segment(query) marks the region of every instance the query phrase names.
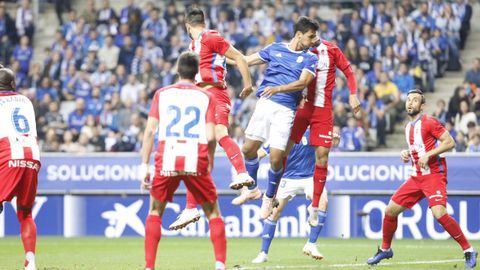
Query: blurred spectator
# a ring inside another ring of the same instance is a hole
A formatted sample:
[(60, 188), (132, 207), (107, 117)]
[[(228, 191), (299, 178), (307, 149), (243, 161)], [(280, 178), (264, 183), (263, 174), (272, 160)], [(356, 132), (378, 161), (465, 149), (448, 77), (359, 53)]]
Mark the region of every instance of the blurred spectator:
[(33, 57), (33, 49), (30, 45), (28, 36), (22, 36), (20, 40), (20, 44), (16, 46), (13, 52), (13, 59), (19, 62), (20, 66), (20, 68), (19, 72), (23, 73), (24, 75), (28, 74), (30, 63)]
[(356, 65), (366, 73), (367, 73), (373, 69), (373, 59), (370, 55), (368, 47), (364, 46), (361, 46), (359, 50), (359, 58), (356, 64)]
[(445, 129), (449, 132), (453, 139), (454, 138), (456, 141), (457, 133), (459, 133), (455, 130), (454, 125), (451, 121), (446, 121), (445, 124)]
[(342, 127), (346, 126), (348, 118), (348, 114), (345, 107), (345, 104), (339, 102), (335, 104), (333, 109), (334, 115), (334, 125), (336, 125)]
[(469, 111), (469, 104), (465, 101), (461, 101), (460, 104), (460, 109), (455, 118), (455, 129), (465, 134), (466, 136), (468, 133), (468, 126), (469, 122), (477, 123), (477, 118), (474, 112)]
[(34, 30), (34, 20), (33, 13), (30, 7), (30, 1), (28, 0), (21, 0), (21, 4), (18, 8), (16, 14), (16, 23), (15, 23), (18, 35), (19, 36), (24, 36), (24, 35), (28, 37), (28, 40), (33, 40)]
[(478, 88), (480, 88), (480, 57), (478, 57), (474, 60), (472, 68), (466, 72), (465, 77), (465, 81), (474, 85)]
[(434, 114), (433, 112), (433, 116), (437, 118), (444, 126), (447, 120), (447, 115), (446, 104), (445, 100), (441, 99), (438, 99), (436, 103), (436, 108)]
[(453, 10), (455, 14), (459, 17), (461, 21), (460, 38), (460, 48), (463, 49), (468, 35), (470, 30), (470, 21), (473, 13), (472, 8), (468, 1), (462, 0), (456, 0), (452, 5)]
[(394, 131), (395, 122), (401, 105), (403, 109), (403, 104), (401, 104), (400, 99), (400, 94), (396, 85), (389, 80), (388, 75), (384, 72), (382, 72), (379, 79), (379, 83), (375, 85), (374, 90), (378, 98), (382, 100), (386, 106), (385, 111), (388, 115), (386, 118), (386, 128), (388, 132), (393, 133)]
[(97, 18), (96, 20), (97, 26), (101, 26), (106, 27), (109, 23), (112, 18), (116, 18), (117, 17), (116, 13), (114, 9), (110, 7), (110, 1), (108, 0), (103, 0), (102, 3), (102, 8), (98, 10), (97, 14)]
[(417, 45), (418, 53), (417, 57), (421, 68), (423, 72), (423, 85), (427, 93), (428, 92), (434, 92), (434, 71), (432, 51), (433, 51), (433, 46), (432, 42), (430, 38), (430, 33), (428, 27), (421, 32), (421, 36), (419, 40)]
[(103, 47), (102, 46), (98, 52), (98, 58), (100, 62), (104, 62), (106, 66), (106, 68), (110, 70), (114, 70), (116, 67), (118, 63), (119, 58), (120, 50), (113, 42), (113, 37), (109, 34), (105, 39), (105, 43)]
[(337, 77), (334, 90), (333, 89), (332, 98), (334, 103), (339, 102), (343, 103), (348, 104), (349, 100), (350, 93), (344, 79), (340, 77)]
[(447, 119), (453, 121), (456, 116), (460, 110), (460, 104), (463, 100), (464, 101), (468, 102), (468, 96), (466, 95), (464, 87), (460, 86), (455, 89), (453, 96), (450, 98), (448, 106)]
[(54, 128), (48, 128), (45, 133), (45, 139), (41, 145), (41, 152), (56, 152), (60, 151), (60, 143), (57, 135)]
[(360, 16), (362, 20), (366, 23), (371, 25), (372, 24), (377, 13), (376, 9), (375, 8), (370, 2), (370, 0), (363, 0), (362, 2), (362, 6), (360, 10)]
[(136, 78), (134, 74), (128, 76), (128, 80), (126, 84), (121, 88), (121, 101), (124, 103), (131, 102), (136, 103), (138, 100), (139, 92), (144, 89), (145, 89), (145, 85), (141, 84)]
[(467, 141), (466, 137), (462, 132), (458, 132), (455, 139), (456, 142), (455, 147), (455, 152), (465, 152), (467, 148)]
[(63, 143), (60, 145), (59, 149), (61, 152), (76, 153), (80, 152), (81, 148), (79, 144), (75, 142), (74, 141), (74, 135), (71, 130), (67, 130), (63, 135)]
[(118, 63), (126, 67), (128, 73), (129, 72), (130, 72), (131, 65), (134, 57), (135, 55), (135, 47), (132, 43), (132, 38), (129, 36), (124, 36), (123, 42), (123, 46), (121, 48)]
[(45, 95), (47, 95), (54, 101), (59, 101), (59, 97), (58, 93), (56, 89), (52, 87), (52, 83), (50, 79), (50, 77), (44, 77), (42, 80), (41, 85), (36, 89), (36, 93), (35, 96), (37, 101), (41, 101), (43, 100)]
[(347, 58), (352, 63), (358, 63), (359, 58), (359, 54), (358, 49), (356, 42), (354, 38), (351, 38), (347, 41), (346, 46), (346, 47), (344, 51), (345, 55)]
[(480, 151), (480, 133), (475, 133), (470, 140), (467, 147), (466, 152), (475, 153), (479, 153)]
[(402, 102), (406, 100), (406, 96), (409, 90), (411, 90), (415, 88), (415, 84), (414, 79), (409, 73), (408, 67), (405, 63), (401, 63), (398, 71), (396, 74), (393, 79), (393, 82), (397, 87), (400, 92)]
[(428, 3), (421, 3), (420, 6), (420, 15), (417, 17), (415, 19), (417, 23), (421, 28), (422, 29), (432, 29), (435, 25), (435, 21), (433, 17), (431, 16), (430, 15), (428, 11)]
[(15, 27), (15, 23), (6, 10), (4, 3), (2, 2), (0, 5), (0, 60), (3, 63), (8, 65), (10, 63), (10, 59), (12, 52), (11, 46), (16, 42), (17, 38), (17, 31)]
[(118, 113), (113, 107), (110, 101), (107, 101), (103, 103), (103, 108), (101, 113), (99, 117), (99, 122), (102, 126), (103, 127), (108, 129), (114, 132), (114, 131), (118, 131), (118, 121), (119, 123), (118, 117)]
[(362, 151), (365, 144), (365, 135), (363, 129), (357, 125), (355, 118), (349, 117), (347, 123), (347, 127), (342, 128), (340, 136), (341, 137), (339, 145), (339, 149), (342, 151), (351, 152), (355, 152)]
[(368, 132), (369, 138), (372, 142), (373, 146), (386, 146), (386, 128), (385, 107), (383, 102), (381, 99), (377, 99), (377, 94), (372, 90), (365, 101), (364, 99), (361, 105), (365, 113), (366, 120), (368, 128)]
[[(164, 18), (159, 17), (160, 10), (157, 8), (153, 8), (150, 12), (149, 17), (144, 22), (142, 26), (143, 31), (144, 29), (148, 30), (152, 32), (153, 36), (152, 36), (156, 43), (157, 44), (162, 44), (167, 36), (168, 32), (167, 24)], [(144, 36), (144, 38), (148, 38), (146, 37)]]
[[(68, 127), (69, 129), (77, 134), (80, 132), (81, 128), (85, 125), (87, 116), (85, 108), (85, 100), (79, 97), (76, 101), (75, 106), (75, 110), (69, 114), (68, 121)], [(64, 134), (64, 138), (65, 140), (65, 136)]]
[(65, 11), (69, 12), (72, 10), (71, 7), (71, 0), (54, 0), (55, 7), (55, 11), (60, 25), (63, 25), (63, 20), (62, 15)]

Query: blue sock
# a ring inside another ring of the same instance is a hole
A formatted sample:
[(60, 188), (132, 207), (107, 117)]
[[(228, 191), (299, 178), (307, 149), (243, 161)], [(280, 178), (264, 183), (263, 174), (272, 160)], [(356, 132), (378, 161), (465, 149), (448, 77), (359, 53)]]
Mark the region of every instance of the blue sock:
[(268, 173), (268, 182), (267, 189), (266, 193), (265, 193), (268, 198), (272, 198), (275, 196), (278, 186), (278, 185), (283, 174), (283, 169), (282, 169), (278, 171), (273, 171), (271, 168)]
[(318, 221), (319, 221), (318, 225), (315, 227), (311, 227), (310, 233), (309, 236), (309, 243), (316, 243), (319, 235), (323, 227), (327, 216), (327, 212), (325, 211), (319, 211), (319, 217)]
[(257, 187), (257, 174), (259, 166), (259, 162), (258, 158), (253, 158), (255, 159), (245, 159), (245, 165), (248, 173), (254, 180), (254, 184), (248, 188), (251, 190)]
[(274, 237), (275, 232), (277, 223), (277, 221), (273, 221), (269, 219), (265, 219), (262, 235), (262, 246), (261, 251), (266, 252), (264, 253), (268, 254), (269, 248), (272, 241)]

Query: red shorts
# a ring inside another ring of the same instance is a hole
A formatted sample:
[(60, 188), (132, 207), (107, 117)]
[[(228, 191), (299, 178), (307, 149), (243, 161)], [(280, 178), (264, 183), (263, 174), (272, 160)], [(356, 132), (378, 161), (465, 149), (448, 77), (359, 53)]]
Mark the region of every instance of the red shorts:
[(310, 144), (314, 146), (319, 146), (327, 148), (331, 148), (333, 136), (332, 137), (333, 129), (333, 113), (332, 109), (319, 107), (314, 106), (312, 102), (305, 102), (304, 106), (297, 110), (291, 132), (290, 139), (294, 141), (297, 145), (299, 143), (309, 125), (310, 127)]
[(150, 194), (156, 199), (161, 202), (172, 202), (173, 196), (180, 183), (181, 180), (183, 180), (186, 186), (188, 191), (191, 192), (195, 199), (198, 204), (208, 203), (212, 203), (216, 201), (217, 197), (216, 188), (210, 173), (205, 174), (200, 176), (189, 176), (185, 175), (177, 176), (154, 176), (153, 182)]
[[(38, 171), (40, 168), (40, 162), (31, 160), (13, 160), (16, 164), (20, 164), (16, 167), (9, 167), (9, 161), (0, 163), (0, 202), (9, 201), (15, 196), (17, 197), (17, 205), (18, 205), (24, 208), (31, 209), (34, 203), (37, 190), (38, 178)], [(36, 169), (27, 167), (31, 167), (36, 165)]]
[(432, 174), (424, 176), (411, 176), (394, 194), (391, 199), (394, 202), (404, 207), (411, 208), (422, 199), (427, 196), (429, 207), (440, 205), (446, 206), (447, 196), (446, 188), (447, 184), (446, 176), (442, 174)]
[(231, 109), (231, 103), (230, 98), (227, 90), (228, 89), (215, 86), (214, 87), (208, 88), (207, 91), (213, 95), (215, 99), (216, 103), (215, 112), (215, 116), (216, 124), (220, 124), (225, 126), (228, 127), (229, 125), (229, 117)]

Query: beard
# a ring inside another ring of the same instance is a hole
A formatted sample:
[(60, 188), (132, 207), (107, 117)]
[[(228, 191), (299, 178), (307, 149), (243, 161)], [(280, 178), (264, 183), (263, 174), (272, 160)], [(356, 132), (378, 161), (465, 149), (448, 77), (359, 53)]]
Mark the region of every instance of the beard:
[(412, 108), (412, 109), (410, 112), (407, 108), (407, 114), (411, 117), (413, 117), (419, 114), (420, 112), (420, 108)]

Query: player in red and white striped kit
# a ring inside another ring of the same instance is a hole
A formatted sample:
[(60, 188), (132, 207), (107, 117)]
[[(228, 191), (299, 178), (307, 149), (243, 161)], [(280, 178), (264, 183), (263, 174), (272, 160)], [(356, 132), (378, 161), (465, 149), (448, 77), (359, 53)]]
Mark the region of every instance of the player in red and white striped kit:
[[(254, 180), (249, 175), (246, 170), (244, 159), (239, 147), (228, 135), (229, 117), (231, 106), (231, 102), (229, 97), (225, 78), (226, 74), (226, 62), (227, 58), (235, 61), (243, 79), (244, 88), (239, 96), (244, 97), (248, 95), (253, 91), (249, 70), (243, 54), (236, 49), (216, 31), (206, 29), (205, 16), (201, 9), (193, 8), (187, 12), (185, 25), (188, 33), (192, 40), (189, 49), (199, 55), (200, 62), (199, 67), (199, 71), (195, 78), (195, 83), (203, 89), (211, 93), (216, 100), (215, 115), (216, 125), (215, 129), (216, 139), (225, 152), (231, 163), (237, 172), (237, 174), (231, 183), (230, 188), (237, 190), (245, 186), (250, 186), (254, 184)], [(187, 190), (186, 202), (186, 207), (178, 217), (176, 221), (169, 226), (169, 229), (174, 230), (180, 229), (199, 219), (200, 215), (196, 207), (197, 203), (191, 193)]]
[(333, 132), (333, 116), (332, 93), (335, 86), (336, 72), (337, 67), (343, 72), (347, 80), (350, 93), (349, 102), (353, 112), (356, 113), (360, 110), (360, 104), (356, 95), (357, 85), (354, 75), (349, 62), (340, 49), (334, 44), (325, 40), (321, 40), (319, 45), (312, 50), (318, 57), (318, 62), (316, 70), (316, 79), (309, 85), (306, 100), (303, 105), (297, 111), (292, 129), (289, 143), (287, 147), (287, 155), (294, 143), (299, 143), (308, 126), (310, 126), (310, 141), (312, 146), (315, 146), (316, 162), (314, 173), (314, 190), (312, 202), (312, 208), (309, 209), (309, 221), (310, 225), (315, 227), (318, 223), (318, 207), (320, 198), (323, 191), (328, 173), (328, 155), (332, 146)]
[(425, 106), (425, 98), (421, 90), (415, 89), (408, 92), (405, 107), (410, 120), (405, 129), (406, 141), (409, 149), (401, 151), (401, 159), (407, 164), (411, 159), (412, 167), (412, 175), (393, 195), (386, 209), (383, 224), (383, 239), (381, 247), (374, 256), (368, 259), (367, 263), (371, 265), (379, 263), (382, 259), (389, 259), (393, 257), (393, 251), (391, 247), (392, 238), (397, 228), (398, 215), (408, 208), (411, 208), (426, 196), (430, 208), (433, 215), (442, 226), (461, 247), (465, 255), (465, 268), (471, 268), (475, 267), (478, 253), (469, 243), (458, 224), (447, 212), (446, 206), (447, 200), (447, 170), (446, 159), (441, 154), (454, 148), (455, 143), (449, 132), (444, 128), (436, 118), (423, 114)]
[(36, 225), (32, 217), (32, 208), (34, 203), (37, 190), (38, 173), (40, 168), (40, 158), (39, 147), (37, 141), (37, 135), (34, 109), (30, 100), (26, 97), (15, 92), (15, 75), (11, 70), (2, 66), (0, 70), (0, 174), (0, 214), (3, 209), (3, 202), (11, 200), (16, 195), (17, 216), (20, 224), (20, 231), (25, 253), (25, 270), (36, 269), (35, 262), (36, 232)]
[[(157, 249), (161, 236), (161, 219), (167, 202), (171, 202), (175, 191), (178, 187), (181, 180), (185, 182), (186, 187), (190, 191), (196, 202), (202, 205), (205, 214), (209, 221), (210, 231), (210, 237), (213, 244), (217, 270), (225, 270), (226, 249), (225, 225), (218, 206), (216, 188), (210, 173), (212, 166), (215, 148), (215, 101), (212, 94), (194, 85), (194, 78), (198, 70), (198, 56), (190, 52), (180, 54), (177, 67), (180, 81), (173, 85), (157, 90), (152, 103), (144, 136), (141, 154), (143, 163), (140, 167), (140, 177), (143, 187), (151, 188), (149, 215), (146, 220), (145, 235), (145, 251), (146, 269), (154, 269)], [(155, 156), (155, 175), (151, 184), (148, 166), (156, 132), (158, 132), (158, 146)]]

